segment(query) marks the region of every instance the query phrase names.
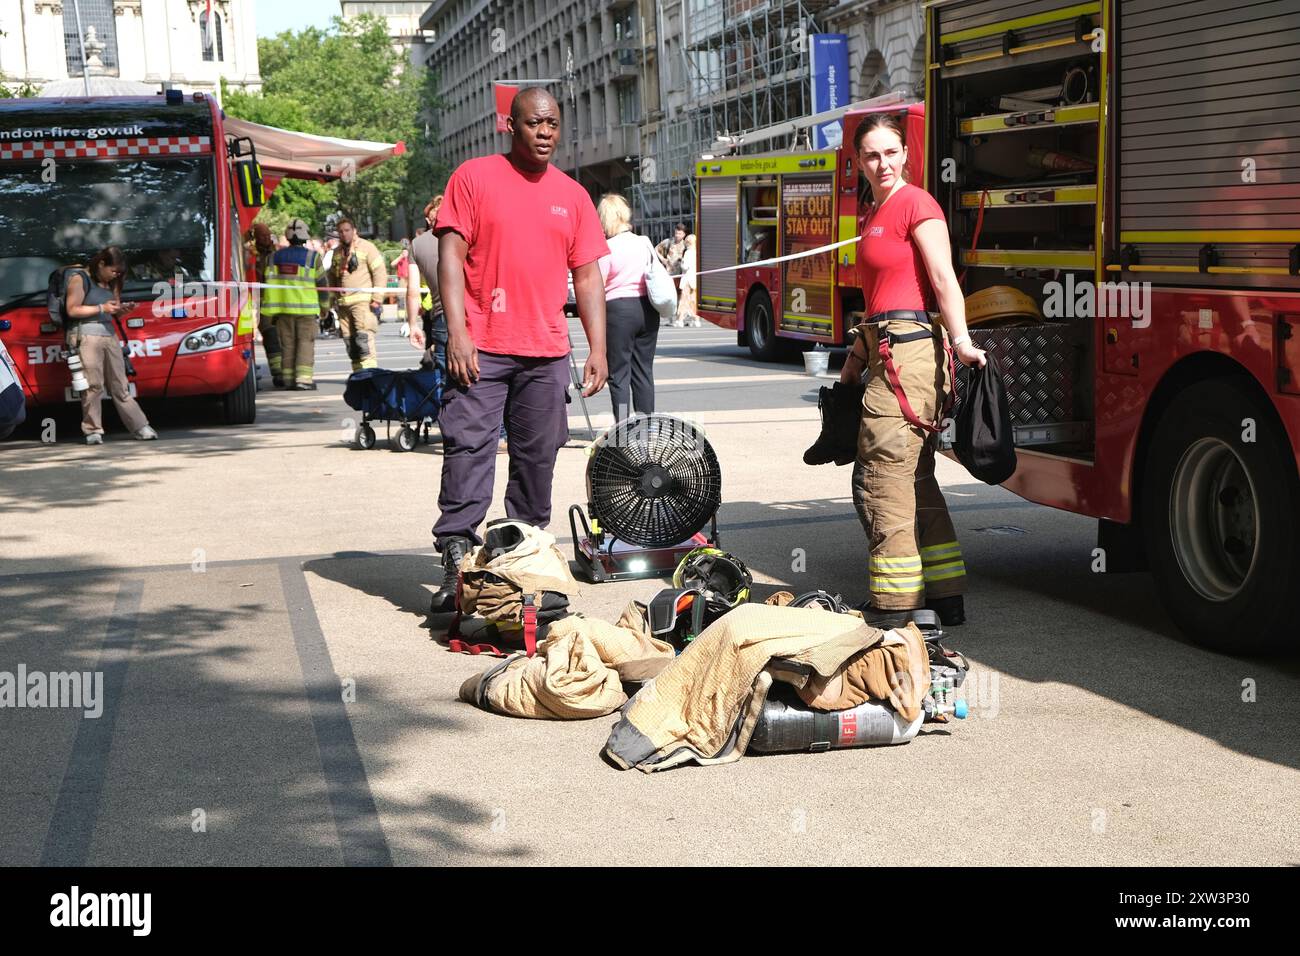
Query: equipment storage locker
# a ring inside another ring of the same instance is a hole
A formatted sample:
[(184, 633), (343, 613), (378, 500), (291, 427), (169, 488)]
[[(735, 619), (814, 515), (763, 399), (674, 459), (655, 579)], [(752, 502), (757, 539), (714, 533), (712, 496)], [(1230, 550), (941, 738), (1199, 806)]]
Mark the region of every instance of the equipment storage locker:
[(1092, 279), (1100, 264), (1103, 126), (1107, 76), (1100, 27), (1101, 3), (1065, 5), (1058, 0), (969, 0), (932, 7), (928, 71), (927, 186), (943, 206), (953, 232), (956, 262), (965, 294), (1007, 286), (1026, 294), (1047, 315), (1017, 319), (1010, 328), (972, 327), (972, 338), (997, 361), (1007, 380), (1017, 444), (1087, 460), (1092, 455), (1091, 323), (1048, 301), (1049, 284)]

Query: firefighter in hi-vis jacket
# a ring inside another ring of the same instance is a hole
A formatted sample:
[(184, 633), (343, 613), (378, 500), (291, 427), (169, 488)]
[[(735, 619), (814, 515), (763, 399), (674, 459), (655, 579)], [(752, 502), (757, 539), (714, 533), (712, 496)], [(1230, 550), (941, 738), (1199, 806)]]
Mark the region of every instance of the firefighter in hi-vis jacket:
[(316, 288), (325, 281), (320, 255), (306, 247), (310, 234), (307, 224), (302, 219), (294, 219), (288, 225), (285, 235), (290, 245), (275, 252), (271, 257), (266, 273), (267, 287), (262, 298), (262, 312), (274, 319), (280, 342), (283, 383), (286, 389), (313, 390), (317, 387), (313, 381), (315, 341), (322, 301)]

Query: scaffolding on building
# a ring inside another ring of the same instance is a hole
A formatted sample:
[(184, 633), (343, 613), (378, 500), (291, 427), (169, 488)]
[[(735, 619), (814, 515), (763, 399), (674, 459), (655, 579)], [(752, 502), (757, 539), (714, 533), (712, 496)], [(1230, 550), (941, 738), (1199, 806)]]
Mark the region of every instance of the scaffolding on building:
[[(654, 182), (639, 182), (633, 189), (637, 218), (646, 234), (656, 238), (667, 236), (676, 220), (692, 223), (695, 204), (694, 161), (723, 137), (742, 138), (746, 132), (806, 116), (812, 112), (809, 61), (809, 36), (820, 31), (816, 17), (836, 4), (836, 0), (685, 0), (685, 34), (681, 48), (689, 91), (688, 108), (662, 122), (653, 156)], [(781, 143), (767, 143), (765, 149), (781, 148)]]

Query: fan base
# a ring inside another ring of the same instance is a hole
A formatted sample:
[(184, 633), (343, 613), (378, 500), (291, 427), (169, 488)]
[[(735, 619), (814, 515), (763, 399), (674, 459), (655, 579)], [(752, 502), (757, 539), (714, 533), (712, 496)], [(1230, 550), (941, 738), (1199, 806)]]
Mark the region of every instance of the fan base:
[[(693, 549), (712, 545), (704, 535), (698, 533), (692, 540), (668, 548), (644, 549), (616, 540), (598, 549), (590, 539), (582, 539), (575, 549), (576, 562), (583, 576), (591, 583), (669, 576), (673, 573), (683, 557)], [(612, 545), (619, 546), (628, 550), (606, 550)]]
[(586, 515), (577, 504), (570, 508), (571, 529), (574, 533), (574, 554), (576, 566), (581, 576), (590, 583), (671, 576), (686, 554), (699, 547), (718, 546), (716, 514), (710, 524), (709, 533), (699, 532), (679, 544), (657, 548), (642, 547), (602, 534), (578, 533), (574, 511), (581, 515), (584, 529), (587, 525)]

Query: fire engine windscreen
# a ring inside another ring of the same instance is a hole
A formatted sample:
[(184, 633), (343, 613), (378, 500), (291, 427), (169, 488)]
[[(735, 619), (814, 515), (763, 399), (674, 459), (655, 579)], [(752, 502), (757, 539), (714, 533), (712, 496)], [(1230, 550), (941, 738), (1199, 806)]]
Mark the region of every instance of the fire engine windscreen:
[(46, 287), (49, 273), (58, 266), (87, 260), (106, 245), (118, 245), (126, 252), (128, 265), (123, 294), (129, 298), (145, 297), (159, 279), (170, 279), (178, 273), (187, 281), (212, 280), (216, 261), (216, 220), (210, 156), (158, 160), (58, 162), (45, 167), (38, 161), (0, 165), (0, 299), (0, 306), (14, 298)]

